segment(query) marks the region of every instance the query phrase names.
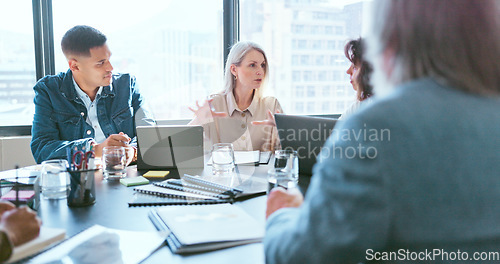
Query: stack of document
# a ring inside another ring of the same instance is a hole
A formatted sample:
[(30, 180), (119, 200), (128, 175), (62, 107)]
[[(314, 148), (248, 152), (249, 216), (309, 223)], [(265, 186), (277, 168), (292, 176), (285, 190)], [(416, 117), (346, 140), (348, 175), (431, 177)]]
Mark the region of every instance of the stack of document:
[(261, 241), (264, 235), (264, 227), (239, 207), (235, 205), (227, 204), (219, 204), (215, 205), (211, 205), (191, 207), (177, 206), (167, 207), (151, 211), (149, 217), (158, 230), (162, 231), (166, 231), (170, 233), (166, 240), (168, 245), (174, 253), (194, 253), (214, 250), (241, 245), (253, 243)]

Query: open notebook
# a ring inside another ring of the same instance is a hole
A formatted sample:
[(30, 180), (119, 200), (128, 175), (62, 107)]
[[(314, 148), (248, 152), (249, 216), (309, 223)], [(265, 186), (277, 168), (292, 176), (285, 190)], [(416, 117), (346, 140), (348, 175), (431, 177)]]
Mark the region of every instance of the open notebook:
[(170, 232), (166, 240), (172, 252), (181, 254), (203, 252), (252, 243), (260, 242), (264, 235), (264, 227), (238, 206), (229, 204), (218, 204), (214, 205), (195, 206), (193, 207), (187, 206), (173, 206), (152, 210), (149, 215), (151, 220), (158, 230)]
[(55, 228), (51, 228), (42, 226), (40, 230), (39, 236), (33, 240), (21, 245), (14, 248), (11, 258), (9, 259), (7, 263), (11, 263), (25, 258), (36, 254), (46, 249), (55, 243), (61, 240), (65, 239), (66, 231), (63, 229)]

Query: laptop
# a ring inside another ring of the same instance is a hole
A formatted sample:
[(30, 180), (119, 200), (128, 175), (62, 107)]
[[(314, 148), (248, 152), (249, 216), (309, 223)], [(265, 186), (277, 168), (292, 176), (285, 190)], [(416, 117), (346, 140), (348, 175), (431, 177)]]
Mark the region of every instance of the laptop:
[(137, 166), (138, 170), (150, 170), (195, 168), (204, 168), (203, 137), (203, 126), (177, 125), (162, 125), (160, 126), (139, 126), (136, 128), (137, 134), (137, 143), (138, 147)]
[(303, 175), (312, 175), (312, 168), (316, 162), (316, 158), (319, 154), (322, 147), (332, 132), (337, 120), (332, 118), (316, 117), (295, 115), (275, 114), (275, 120), (282, 149), (291, 149), (296, 150), (299, 158), (299, 173)]

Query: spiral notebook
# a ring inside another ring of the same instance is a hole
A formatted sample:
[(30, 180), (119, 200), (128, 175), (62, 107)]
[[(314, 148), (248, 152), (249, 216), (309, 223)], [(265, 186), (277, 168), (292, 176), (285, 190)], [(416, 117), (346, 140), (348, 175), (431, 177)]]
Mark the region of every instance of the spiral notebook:
[(226, 186), (221, 184), (203, 179), (198, 176), (193, 176), (185, 174), (181, 179), (171, 179), (142, 186), (138, 186), (133, 189), (137, 192), (129, 203), (129, 206), (175, 205), (176, 204), (186, 205), (201, 204), (226, 203), (232, 203), (238, 199), (244, 199), (258, 195), (265, 194), (267, 187), (267, 180), (249, 176), (240, 175), (241, 180), (238, 184), (238, 188)]
[(238, 194), (243, 192), (243, 191), (214, 183), (202, 180), (189, 176), (184, 176), (183, 180), (177, 179), (169, 179), (161, 182), (157, 182), (153, 183), (154, 185), (168, 189), (176, 190), (181, 192), (188, 193), (196, 194), (205, 196), (214, 197), (220, 199), (230, 199), (235, 198)]
[(186, 184), (183, 182), (186, 182), (205, 188), (209, 191), (213, 191), (214, 190), (217, 192), (223, 191), (229, 193), (227, 194), (232, 195), (234, 196), (240, 193), (244, 193), (242, 192), (244, 191), (238, 188), (231, 187), (220, 184), (202, 179), (200, 176), (193, 176), (186, 174), (185, 173), (183, 177), (182, 175), (183, 184)]
[(193, 193), (185, 192), (178, 190), (167, 188), (151, 184), (148, 185), (138, 186), (134, 188), (134, 191), (162, 197), (176, 198), (189, 199), (213, 199), (218, 198), (213, 196), (205, 195), (201, 194), (203, 193)]
[(211, 196), (201, 195), (203, 194), (190, 193), (172, 189), (162, 187), (150, 184), (150, 185), (139, 186), (134, 188), (135, 192), (128, 206), (147, 206), (170, 205), (194, 205), (205, 204), (228, 203), (233, 201), (230, 199), (222, 199)]
[(167, 197), (144, 193), (135, 193), (131, 201), (128, 203), (130, 207), (139, 206), (153, 206), (176, 205), (200, 205), (209, 204), (230, 203), (232, 200), (222, 199), (196, 199), (177, 197)]

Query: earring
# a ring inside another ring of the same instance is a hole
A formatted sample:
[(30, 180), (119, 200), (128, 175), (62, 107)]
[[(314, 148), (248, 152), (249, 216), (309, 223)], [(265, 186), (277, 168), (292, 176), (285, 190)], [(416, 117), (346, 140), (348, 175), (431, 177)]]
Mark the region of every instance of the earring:
[(237, 76), (235, 74), (234, 78), (235, 76), (235, 80), (237, 80)]

